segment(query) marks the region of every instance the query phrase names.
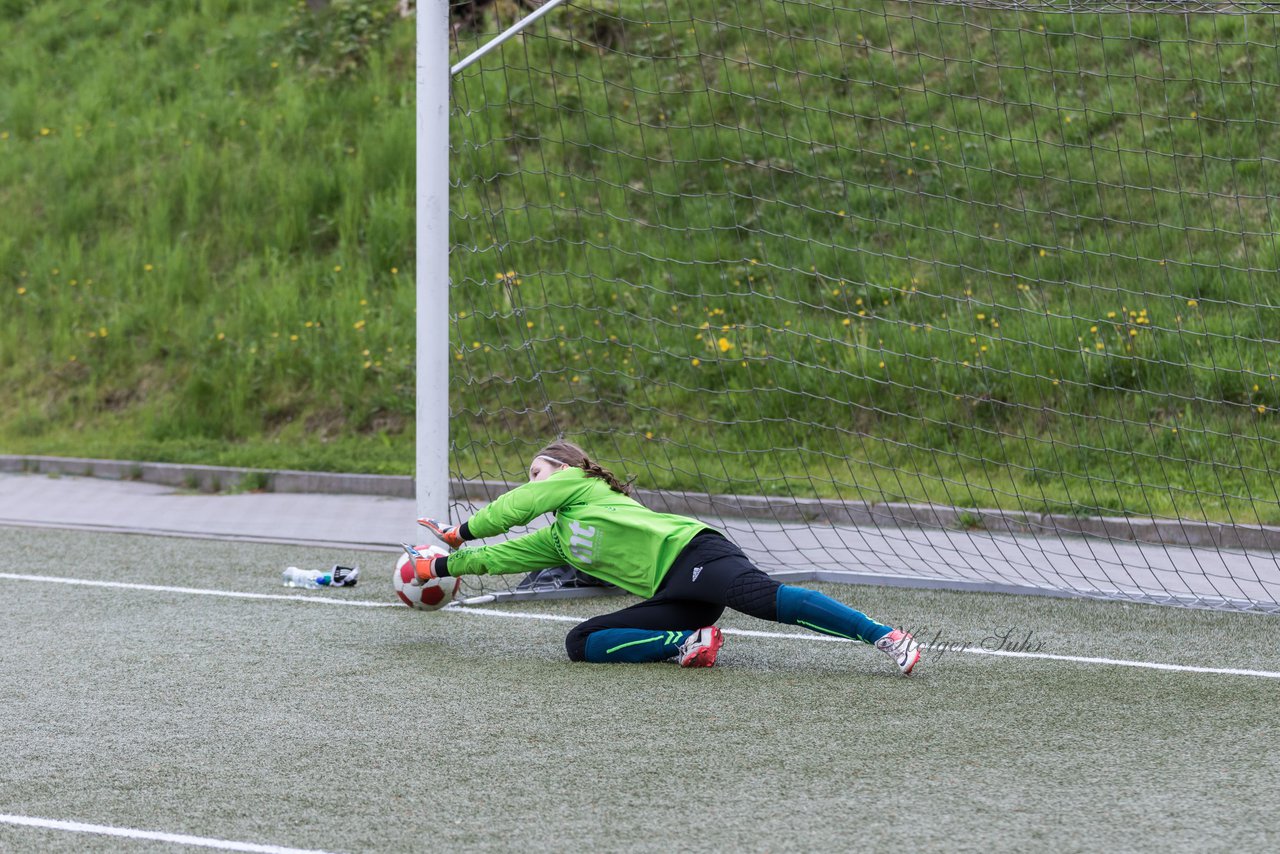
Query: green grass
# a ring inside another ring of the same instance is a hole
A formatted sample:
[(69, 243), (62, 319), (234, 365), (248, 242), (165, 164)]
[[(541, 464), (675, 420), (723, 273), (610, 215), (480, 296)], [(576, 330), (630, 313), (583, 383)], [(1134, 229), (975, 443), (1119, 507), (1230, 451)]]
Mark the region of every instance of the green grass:
[[(1275, 748), (1268, 748), (1275, 680), (961, 654), (933, 655), (909, 681), (894, 677), (882, 655), (854, 644), (731, 635), (716, 669), (694, 672), (671, 666), (574, 666), (563, 657), (564, 622), (82, 587), (3, 579), (0, 620), (12, 642), (0, 645), (0, 665), (16, 677), (0, 739), (0, 812), (335, 851), (472, 850), (846, 850), (868, 840), (892, 848), (1062, 851), (1274, 847)], [(1276, 620), (1256, 616), (1098, 602), (825, 585), (823, 590), (880, 617), (975, 643), (1006, 626), (1031, 631), (1047, 653), (1128, 658), (1178, 664), (1280, 671)], [(305, 595), (389, 602), (378, 568), (391, 555), (86, 533), (0, 529), (0, 572), (279, 594), (278, 570), (287, 563), (360, 562), (367, 573), (358, 588)], [(136, 843), (0, 825), (0, 847), (14, 851), (136, 851)], [(500, 607), (521, 613), (586, 616), (624, 601), (609, 599)], [(791, 631), (731, 614), (725, 627)], [(67, 570), (66, 554), (94, 554), (93, 562)]]
[[(5, 272), (0, 369), (23, 405), (5, 423), (18, 444), (85, 431), (112, 434), (112, 422), (152, 447), (300, 433), (312, 438), (399, 431), (411, 416), (412, 323), (412, 252), (413, 173), (412, 26), (393, 28), (394, 43), (371, 53), (358, 78), (333, 78), (290, 52), (290, 12), (276, 3), (36, 4), (0, 23), (7, 43), (3, 77), (19, 81), (0, 101), (6, 205), (30, 215), (0, 239), (0, 266)], [(395, 372), (364, 371), (365, 362), (396, 365)]]
[[(513, 478), (544, 439), (563, 431), (652, 488), (938, 502), (964, 506), (1280, 523), (1275, 283), (1280, 254), (1271, 190), (1280, 178), (1266, 153), (1280, 143), (1265, 110), (1280, 86), (1275, 15), (1048, 14), (878, 2), (838, 9), (820, 4), (627, 3), (567, 7), (458, 78), (453, 88), (452, 425), (456, 474)], [(0, 78), (16, 81), (0, 90), (0, 203), (24, 214), (0, 236), (0, 375), (11, 402), (0, 414), (0, 448), (6, 451), (408, 474), (413, 468), (413, 27), (384, 2), (338, 2), (329, 17), (251, 0), (188, 4), (9, 0), (0, 6)], [(493, 13), (458, 35), (457, 56), (477, 47), (499, 23)]]

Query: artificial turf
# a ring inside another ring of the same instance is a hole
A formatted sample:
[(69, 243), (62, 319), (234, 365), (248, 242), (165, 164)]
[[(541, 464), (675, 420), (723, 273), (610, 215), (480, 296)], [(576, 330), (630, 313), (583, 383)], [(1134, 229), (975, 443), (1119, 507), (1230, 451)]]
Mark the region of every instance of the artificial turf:
[[(504, 850), (691, 851), (1220, 849), (1265, 850), (1280, 842), (1273, 806), (1280, 789), (1273, 714), (1280, 680), (953, 652), (931, 653), (910, 680), (894, 676), (889, 661), (867, 646), (818, 640), (731, 634), (716, 668), (570, 664), (562, 648), (568, 621), (388, 607), (338, 607), (286, 599), (246, 599), (0, 578), (0, 655), (6, 723), (0, 734), (0, 812), (331, 851)], [(1033, 597), (825, 585), (822, 589), (885, 620), (926, 630), (928, 637), (975, 645), (1010, 628), (1046, 653), (1280, 672), (1280, 622), (1273, 617)], [(297, 593), (307, 598), (391, 603), (389, 555), (136, 536), (0, 528), (0, 572), (289, 595), (278, 583), (282, 566), (359, 561), (365, 576), (355, 589)], [(0, 851), (165, 851), (165, 844), (0, 825)], [(588, 616), (629, 599), (484, 606), (488, 610), (548, 617)], [(795, 629), (728, 614), (724, 627), (795, 635)]]

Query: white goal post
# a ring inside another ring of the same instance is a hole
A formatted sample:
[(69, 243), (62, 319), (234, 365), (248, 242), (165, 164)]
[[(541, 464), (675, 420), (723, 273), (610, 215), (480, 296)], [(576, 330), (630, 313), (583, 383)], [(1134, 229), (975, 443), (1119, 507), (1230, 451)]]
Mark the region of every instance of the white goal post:
[[(419, 0), (417, 7), (416, 170), (416, 432), (415, 498), (419, 517), (447, 519), (449, 506), (449, 283), (449, 75), (449, 0)], [(406, 531), (406, 541), (417, 542), (421, 531), (414, 525)]]

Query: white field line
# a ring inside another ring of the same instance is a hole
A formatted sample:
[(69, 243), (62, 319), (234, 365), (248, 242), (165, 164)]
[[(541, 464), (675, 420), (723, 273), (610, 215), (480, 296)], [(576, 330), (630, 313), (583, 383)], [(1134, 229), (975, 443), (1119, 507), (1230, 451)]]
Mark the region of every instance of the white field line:
[(0, 814), (0, 823), (14, 825), (144, 840), (158, 841), (227, 851), (254, 852), (261, 854), (328, 854), (317, 849), (303, 849), (266, 844), (247, 843), (171, 833), (141, 830), (103, 825), (4, 814)]
[[(381, 608), (403, 608), (399, 602), (378, 602), (344, 599), (321, 595), (266, 594), (210, 589), (192, 588), (8, 573), (0, 573), (0, 580), (9, 580), (91, 586), (122, 589), (215, 596), (229, 598), (309, 602), (321, 604)], [(1034, 659), (1087, 664), (1118, 666), (1177, 672), (1243, 676), (1259, 678), (1280, 679), (1280, 672), (1237, 668), (1221, 668), (1172, 664), (1145, 661), (1006, 650), (991, 650), (978, 647), (967, 646), (961, 649), (950, 648), (945, 651), (1000, 657)], [(443, 610), (449, 613), (503, 618), (576, 623), (587, 618), (582, 617), (489, 609), (455, 604)], [(775, 632), (726, 628), (727, 634), (770, 639), (800, 640), (810, 642), (853, 643), (857, 641), (817, 634)]]
[(405, 607), (398, 602), (374, 602), (358, 600), (347, 600), (318, 596), (310, 596), (302, 594), (265, 594), (202, 588), (193, 588), (118, 582), (34, 575), (26, 575), (7, 573), (0, 573), (0, 579), (27, 581), (158, 592), (163, 592), (213, 596), (231, 598), (288, 601), (298, 601), (334, 605), (373, 607)]

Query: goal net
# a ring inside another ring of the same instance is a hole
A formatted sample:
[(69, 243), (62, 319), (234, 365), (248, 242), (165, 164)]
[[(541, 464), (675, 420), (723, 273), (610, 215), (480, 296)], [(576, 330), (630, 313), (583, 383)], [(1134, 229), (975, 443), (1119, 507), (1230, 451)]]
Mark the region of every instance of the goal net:
[[(635, 476), (649, 507), (695, 515), (733, 537), (763, 568), (813, 578), (1048, 592), (1241, 609), (1280, 610), (1280, 453), (1280, 118), (1280, 7), (1259, 3), (948, 2), (581, 0), (559, 7), (453, 78), (451, 98), (451, 466), (458, 516), (522, 478), (535, 449), (562, 434), (619, 474)], [(532, 6), (502, 0), (454, 6), (455, 62), (530, 12)]]

